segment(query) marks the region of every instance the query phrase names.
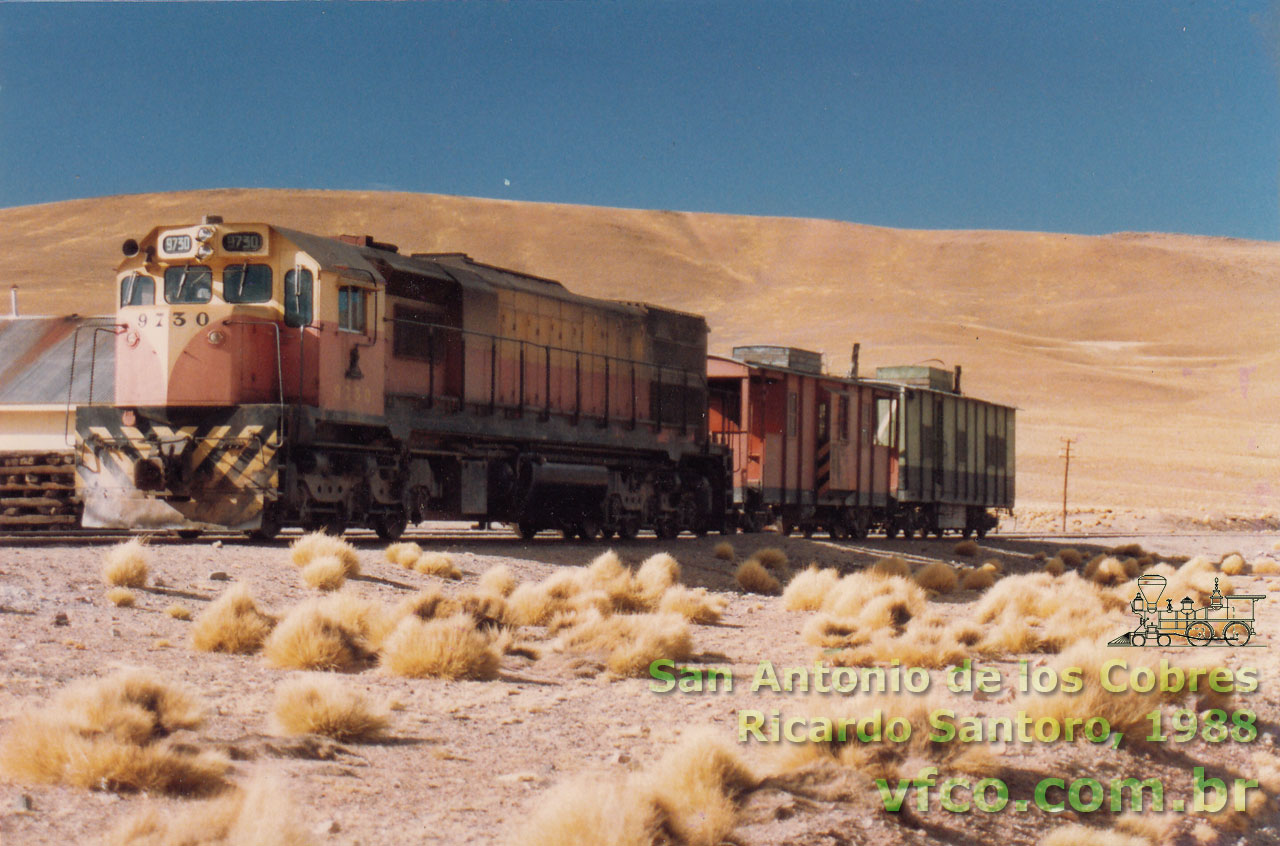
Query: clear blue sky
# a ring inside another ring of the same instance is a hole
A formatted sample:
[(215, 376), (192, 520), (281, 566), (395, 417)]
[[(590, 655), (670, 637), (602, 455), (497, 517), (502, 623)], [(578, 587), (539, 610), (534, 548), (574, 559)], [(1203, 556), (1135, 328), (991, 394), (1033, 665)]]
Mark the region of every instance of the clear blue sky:
[(911, 228), (997, 228), (1093, 233), (1156, 230), (1280, 240), (1280, 9), (1268, 2), (906, 2), (755, 2), (551, 2), (390, 4), (272, 3), (0, 4), (0, 207), (112, 194), (222, 187), (381, 189), (627, 207), (829, 218)]

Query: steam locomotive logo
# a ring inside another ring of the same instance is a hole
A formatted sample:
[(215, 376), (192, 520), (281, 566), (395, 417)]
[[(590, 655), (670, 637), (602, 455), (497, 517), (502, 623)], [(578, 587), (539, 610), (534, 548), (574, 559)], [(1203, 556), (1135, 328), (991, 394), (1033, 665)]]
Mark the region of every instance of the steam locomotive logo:
[(1110, 641), (1109, 646), (1118, 647), (1169, 646), (1175, 643), (1179, 645), (1208, 646), (1215, 642), (1225, 645), (1240, 647), (1247, 645), (1254, 636), (1255, 605), (1258, 600), (1265, 599), (1265, 595), (1235, 595), (1224, 597), (1219, 589), (1217, 578), (1207, 606), (1198, 608), (1190, 597), (1183, 597), (1179, 608), (1175, 608), (1171, 598), (1162, 609), (1158, 604), (1167, 585), (1166, 577), (1148, 573), (1138, 578), (1138, 593), (1129, 605), (1139, 620), (1137, 628)]

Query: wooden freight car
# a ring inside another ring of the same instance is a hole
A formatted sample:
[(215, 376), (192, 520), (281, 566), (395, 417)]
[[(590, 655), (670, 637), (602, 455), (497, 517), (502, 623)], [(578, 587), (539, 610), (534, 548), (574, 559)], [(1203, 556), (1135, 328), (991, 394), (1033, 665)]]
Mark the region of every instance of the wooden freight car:
[(784, 535), (799, 527), (807, 536), (821, 529), (836, 537), (864, 537), (871, 528), (891, 524), (895, 515), (894, 495), (898, 484), (898, 429), (892, 423), (900, 394), (894, 387), (822, 374), (820, 355), (787, 347), (736, 347), (732, 358), (709, 356), (707, 366), (711, 439), (730, 448), (733, 456), (733, 498), (744, 530), (758, 530), (767, 523), (780, 522)]

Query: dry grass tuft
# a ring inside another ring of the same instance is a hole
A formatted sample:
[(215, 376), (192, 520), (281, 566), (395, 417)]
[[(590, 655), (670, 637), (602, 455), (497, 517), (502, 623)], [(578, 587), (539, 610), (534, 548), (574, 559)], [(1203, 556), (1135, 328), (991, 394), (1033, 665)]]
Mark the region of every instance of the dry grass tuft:
[(413, 615), (423, 620), (440, 619), (452, 616), (462, 611), (461, 603), (457, 600), (447, 597), (437, 587), (431, 586), (401, 601), (392, 613), (396, 624), (406, 616)]
[(252, 598), (246, 585), (241, 583), (232, 586), (209, 605), (196, 619), (192, 629), (192, 647), (199, 651), (222, 652), (245, 654), (253, 653), (260, 649), (276, 623), (275, 618), (260, 611)]
[(384, 556), (389, 563), (398, 565), (406, 569), (411, 569), (424, 550), (415, 542), (397, 542), (389, 545), (384, 552)]
[(726, 541), (720, 541), (714, 548), (714, 557), (720, 560), (731, 561), (736, 557), (734, 548), (732, 544)]
[(560, 647), (569, 652), (606, 654), (606, 667), (617, 676), (644, 676), (652, 662), (659, 659), (684, 660), (692, 655), (692, 641), (686, 620), (677, 614), (646, 614), (606, 616), (593, 609), (579, 613), (560, 635)]
[[(324, 600), (310, 600), (292, 608), (267, 639), (264, 646), (264, 653), (269, 666), (286, 669), (351, 671), (367, 666), (372, 657), (372, 650), (368, 640), (356, 625), (342, 619), (342, 605), (324, 604)], [(330, 598), (343, 600), (344, 594), (337, 594)]]
[(677, 560), (668, 553), (660, 552), (645, 559), (636, 571), (635, 578), (641, 592), (645, 597), (658, 597), (671, 586), (679, 584), (682, 576), (681, 567)]
[[(1105, 718), (1113, 730), (1122, 731), (1128, 744), (1145, 744), (1150, 730), (1150, 722), (1147, 716), (1153, 709), (1190, 699), (1196, 712), (1230, 705), (1230, 696), (1212, 691), (1202, 678), (1196, 693), (1186, 689), (1164, 692), (1157, 689), (1144, 693), (1128, 689), (1122, 692), (1107, 691), (1101, 686), (1102, 666), (1115, 658), (1115, 650), (1108, 647), (1105, 642), (1081, 639), (1063, 651), (1053, 664), (1060, 674), (1064, 668), (1073, 667), (1082, 669), (1083, 688), (1074, 694), (1061, 692), (1049, 695), (1029, 694), (1023, 696), (1026, 712), (1034, 718), (1047, 717), (1062, 721), (1073, 715), (1087, 715)], [(1159, 677), (1158, 657), (1126, 656), (1129, 673), (1142, 666), (1148, 667), (1155, 677)], [(1192, 664), (1184, 662), (1169, 662), (1185, 671)], [(1196, 664), (1211, 671), (1212, 666)]]
[(890, 556), (876, 561), (870, 569), (874, 573), (885, 576), (896, 576), (904, 578), (910, 578), (912, 574), (909, 564), (904, 560), (895, 556)]
[(131, 591), (123, 587), (116, 587), (106, 592), (107, 600), (117, 607), (130, 608), (134, 606), (136, 601), (136, 595)]
[(967, 539), (957, 543), (953, 549), (953, 554), (960, 556), (964, 556), (969, 557), (976, 556), (979, 550), (979, 546), (976, 541)]
[(727, 598), (710, 595), (705, 588), (692, 589), (681, 585), (674, 585), (663, 593), (656, 609), (659, 614), (677, 614), (696, 624), (713, 624), (719, 622), (728, 602)]
[(426, 621), (414, 615), (404, 617), (383, 644), (380, 656), (382, 666), (395, 675), (417, 678), (430, 677), (487, 680), (496, 677), (500, 664), (500, 656), (488, 637), (477, 629), (474, 619), (464, 613), (449, 618)]
[(299, 817), (283, 786), (270, 777), (258, 776), (247, 785), (207, 801), (185, 805), (168, 812), (153, 806), (145, 807), (116, 825), (105, 840), (105, 846), (311, 846), (315, 841)]
[(0, 774), (22, 783), (55, 784), (114, 791), (147, 791), (174, 794), (204, 794), (222, 787), (227, 763), (221, 756), (194, 753), (165, 741), (175, 731), (197, 727), (202, 722), (202, 709), (187, 691), (164, 683), (148, 670), (125, 670), (103, 679), (77, 682), (58, 694), (51, 705), (20, 714), (0, 740)]
[[(1058, 652), (1102, 627), (1125, 626), (1125, 621), (1114, 614), (1125, 607), (1127, 601), (1115, 591), (1103, 588), (1073, 572), (1056, 577), (1044, 572), (1008, 577), (988, 592), (974, 609), (973, 620), (984, 628), (984, 639), (974, 647), (976, 651), (987, 656), (1036, 652)], [(1087, 627), (1080, 626), (1080, 618), (1098, 621)]]
[(687, 734), (680, 743), (644, 772), (639, 780), (643, 791), (666, 821), (666, 826), (682, 844), (721, 844), (733, 830), (740, 798), (757, 786), (759, 779), (747, 766), (735, 748), (707, 729)]
[(934, 561), (918, 570), (914, 575), (915, 581), (923, 588), (941, 593), (947, 593), (952, 591), (956, 588), (958, 581), (956, 570), (950, 564), (940, 561)]
[(497, 565), (485, 571), (481, 576), (478, 583), (479, 588), (485, 592), (499, 595), (505, 598), (510, 596), (517, 586), (517, 581), (511, 570), (504, 565)]
[(273, 712), (276, 725), (280, 732), (286, 735), (318, 734), (346, 741), (374, 739), (380, 735), (388, 724), (388, 716), (372, 706), (366, 696), (329, 676), (289, 679), (278, 687), (275, 694)]
[(345, 583), (346, 578), (344, 565), (340, 559), (335, 556), (318, 556), (302, 568), (301, 573), (302, 581), (308, 586), (323, 591), (334, 591), (340, 589)]
[(463, 577), (461, 572), (454, 563), (452, 558), (448, 553), (438, 552), (425, 552), (417, 558), (412, 567), (416, 572), (451, 580), (459, 580)]
[(136, 538), (112, 547), (105, 556), (102, 571), (102, 576), (105, 583), (110, 586), (130, 588), (141, 588), (146, 586), (148, 574), (148, 557), (144, 543)]
[(981, 591), (992, 587), (996, 581), (994, 571), (983, 568), (966, 570), (961, 580), (961, 588), (964, 590), (970, 590)]
[(980, 569), (987, 570), (998, 576), (1004, 573), (1004, 564), (1002, 560), (994, 558), (986, 560), (982, 565)]
[(1267, 574), (1269, 575), (1280, 574), (1280, 563), (1270, 558), (1264, 557), (1253, 562), (1251, 569), (1254, 574)]
[(472, 617), (478, 627), (485, 629), (495, 629), (503, 627), (508, 616), (506, 600), (500, 595), (483, 591), (472, 591), (461, 594), (458, 599), (462, 612)]
[(1075, 823), (1071, 823), (1057, 828), (1038, 841), (1037, 846), (1153, 846), (1153, 841), (1147, 837)]
[(796, 611), (809, 610), (820, 610), (827, 596), (840, 580), (839, 573), (833, 568), (819, 569), (815, 563), (806, 568), (790, 580), (782, 595), (784, 607), (788, 610)]
[(1091, 560), (1084, 569), (1084, 577), (1104, 586), (1114, 586), (1125, 582), (1137, 575), (1136, 559), (1129, 558), (1121, 560), (1111, 556), (1102, 556)]
[(166, 608), (165, 613), (171, 618), (183, 621), (188, 621), (192, 619), (192, 612), (185, 606), (178, 604), (172, 604)]
[(1247, 564), (1244, 558), (1238, 553), (1231, 553), (1223, 558), (1219, 564), (1219, 570), (1226, 575), (1243, 575), (1250, 572)]
[(1058, 550), (1057, 557), (1061, 559), (1068, 568), (1075, 569), (1080, 568), (1083, 563), (1083, 556), (1078, 550), (1068, 547)]
[(781, 586), (779, 582), (754, 555), (742, 563), (738, 568), (735, 574), (735, 579), (740, 587), (746, 592), (769, 595), (776, 595), (781, 593)]
[(359, 575), (360, 569), (358, 556), (354, 548), (343, 539), (320, 532), (313, 532), (303, 536), (292, 543), (290, 550), (290, 559), (295, 566), (304, 567), (316, 559), (325, 556), (337, 557), (342, 563), (345, 577), (349, 578)]
[(770, 547), (756, 550), (750, 557), (755, 559), (770, 572), (783, 573), (787, 572), (789, 565), (789, 559), (785, 552), (778, 548)]
[(524, 846), (564, 846), (568, 844), (588, 844), (604, 846), (649, 846), (678, 843), (690, 846), (716, 846), (729, 838), (736, 821), (738, 805), (760, 783), (758, 776), (747, 767), (734, 746), (701, 729), (690, 732), (662, 758), (644, 770), (622, 777), (582, 776), (551, 789), (513, 842)]
[(1045, 562), (1043, 567), (1043, 571), (1054, 576), (1061, 576), (1065, 571), (1065, 564), (1060, 557), (1054, 557)]
[(1139, 559), (1147, 556), (1149, 554), (1137, 543), (1131, 543), (1113, 547), (1109, 552), (1111, 556), (1122, 559), (1127, 558), (1132, 558)]

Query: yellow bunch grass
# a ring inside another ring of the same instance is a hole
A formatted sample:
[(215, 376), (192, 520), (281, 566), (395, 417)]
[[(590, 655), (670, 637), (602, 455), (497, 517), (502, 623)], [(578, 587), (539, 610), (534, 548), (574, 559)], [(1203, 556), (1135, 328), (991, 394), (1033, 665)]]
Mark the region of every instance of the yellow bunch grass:
[(224, 652), (246, 654), (255, 652), (260, 649), (277, 622), (275, 618), (260, 611), (245, 584), (239, 583), (229, 588), (197, 616), (191, 632), (192, 647), (199, 651)]
[(145, 587), (148, 576), (148, 556), (145, 545), (141, 540), (135, 538), (126, 542), (118, 544), (110, 548), (104, 558), (102, 576), (105, 583), (110, 586), (133, 588)]

